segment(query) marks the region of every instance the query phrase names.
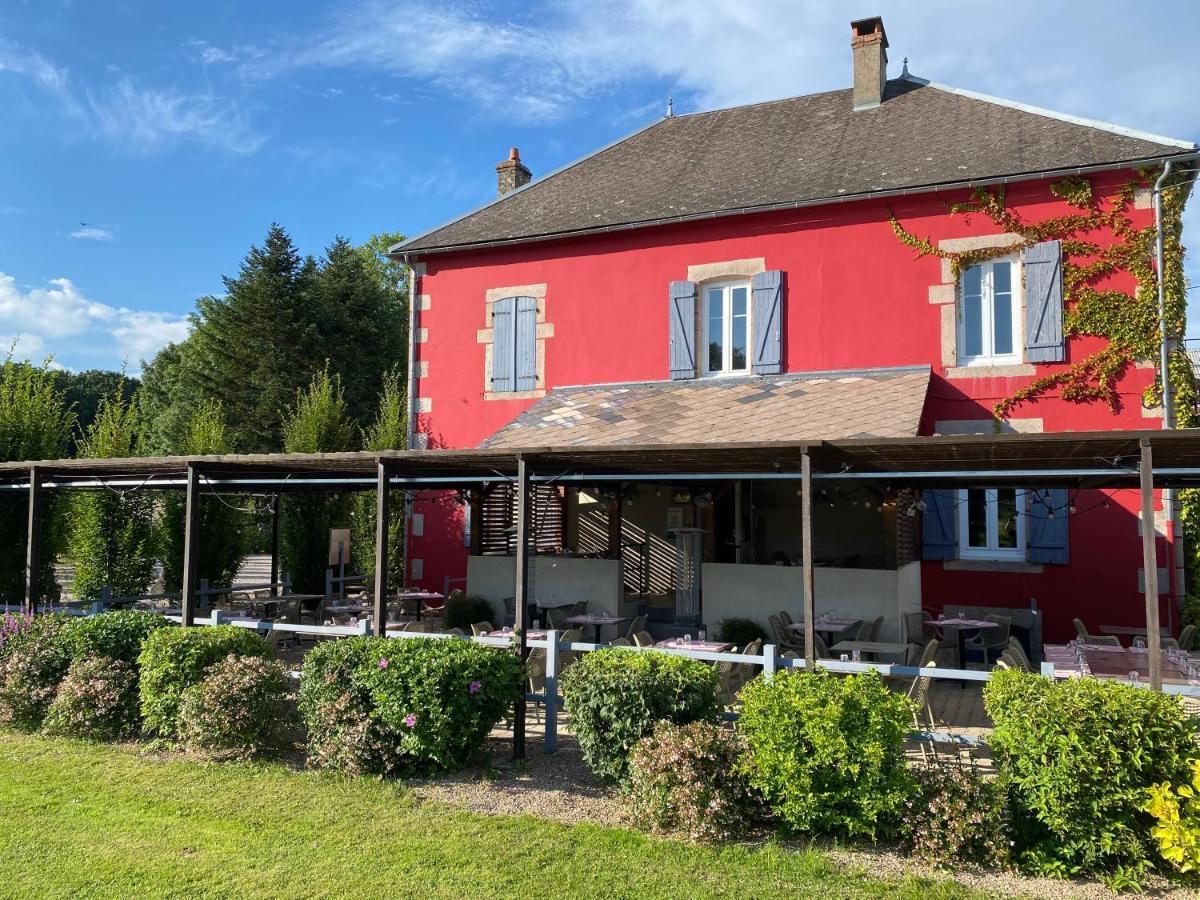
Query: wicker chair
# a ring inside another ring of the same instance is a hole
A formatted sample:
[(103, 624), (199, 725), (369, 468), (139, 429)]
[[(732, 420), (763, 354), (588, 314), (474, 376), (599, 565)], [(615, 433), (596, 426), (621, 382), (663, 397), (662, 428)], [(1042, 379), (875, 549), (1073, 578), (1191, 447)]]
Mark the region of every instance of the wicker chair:
[(1083, 634), (1080, 638), (1084, 643), (1097, 646), (1104, 646), (1121, 647), (1119, 637), (1108, 635), (1095, 635)]
[(1015, 659), (1021, 663), (1022, 668), (1026, 671), (1033, 671), (1033, 665), (1025, 651), (1023, 646), (1016, 637), (1010, 636), (1008, 643), (1007, 652)]
[(1194, 741), (1200, 747), (1200, 698), (1185, 696), (1179, 696), (1179, 701), (1187, 715), (1192, 718), (1194, 731)]
[(883, 616), (879, 616), (873, 620), (865, 621), (860, 625), (856, 639), (860, 641), (873, 641), (877, 640), (878, 633), (883, 623)]
[(795, 650), (803, 654), (803, 643), (796, 640), (796, 633), (789, 628), (790, 619), (785, 611), (767, 616), (777, 646), (782, 650)]
[(643, 648), (650, 647), (656, 642), (648, 631), (642, 630), (633, 635), (632, 640), (635, 646)]
[(493, 624), (485, 620), (480, 622), (474, 623), (471, 626), (473, 636), (479, 636), (495, 630)]
[[(738, 690), (756, 676), (757, 672), (761, 667), (752, 663), (740, 663), (737, 667), (737, 671), (736, 675), (738, 683)], [(761, 654), (763, 641), (759, 638), (747, 644), (742, 652), (746, 655), (757, 655)]]
[(1088, 631), (1082, 620), (1076, 617), (1072, 621), (1077, 633), (1077, 636), (1082, 639), (1085, 639), (1089, 637)]
[(609, 642), (608, 646), (613, 647), (629, 647), (633, 646), (633, 642), (627, 637), (619, 637)]
[(645, 631), (647, 619), (646, 615), (637, 615), (630, 623), (625, 636), (632, 643), (633, 636), (639, 632)]
[[(914, 703), (913, 722), (914, 731), (923, 732), (932, 732), (936, 726), (936, 719), (932, 710), (929, 696), (933, 678), (928, 675), (920, 675), (914, 679), (907, 695)], [(929, 763), (931, 755), (936, 762), (937, 756), (936, 743), (932, 741), (918, 740), (923, 762)], [(936, 662), (930, 662), (921, 669), (936, 668)]]
[(715, 666), (719, 681), (719, 694), (723, 706), (727, 707), (732, 706), (735, 701), (738, 687), (737, 679), (739, 667), (737, 663), (732, 661), (727, 662), (721, 661)]
[(1181, 630), (1178, 640), (1179, 649), (1190, 653), (1194, 648), (1197, 632), (1197, 627), (1192, 624), (1188, 624)]
[(920, 668), (935, 664), (936, 656), (940, 648), (942, 642), (935, 638), (927, 642), (919, 658), (917, 665)]
[[(580, 654), (575, 651), (562, 648), (559, 652), (559, 677), (572, 665), (577, 661)], [(577, 627), (564, 631), (559, 638), (560, 643), (574, 643), (582, 641), (582, 628)]]

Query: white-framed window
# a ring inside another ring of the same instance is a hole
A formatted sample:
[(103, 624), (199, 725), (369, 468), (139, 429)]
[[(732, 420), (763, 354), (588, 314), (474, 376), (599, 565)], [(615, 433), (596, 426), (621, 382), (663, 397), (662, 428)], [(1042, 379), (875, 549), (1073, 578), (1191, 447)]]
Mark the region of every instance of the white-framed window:
[(701, 310), (704, 354), (702, 362), (704, 375), (715, 375), (745, 373), (750, 371), (751, 349), (750, 343), (751, 327), (751, 287), (748, 279), (707, 284), (702, 287), (703, 297)]
[(958, 508), (958, 537), (959, 557), (966, 559), (1024, 559), (1026, 551), (1026, 518), (1024, 514), (1025, 490), (1009, 487), (995, 488), (974, 488), (962, 489), (957, 492)]
[(957, 346), (958, 361), (960, 365), (1012, 364), (1021, 362), (1021, 290), (1019, 258), (1015, 255), (989, 260), (963, 270), (960, 277)]

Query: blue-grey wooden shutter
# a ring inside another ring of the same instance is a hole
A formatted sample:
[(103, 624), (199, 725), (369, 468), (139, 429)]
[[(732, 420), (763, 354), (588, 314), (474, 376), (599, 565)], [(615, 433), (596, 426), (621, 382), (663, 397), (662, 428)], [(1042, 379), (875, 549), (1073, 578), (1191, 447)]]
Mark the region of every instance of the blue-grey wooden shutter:
[(923, 516), (923, 529), (922, 552), (923, 558), (929, 560), (947, 560), (956, 558), (956, 495), (954, 491), (946, 490), (926, 489), (921, 494), (926, 506)]
[(495, 392), (509, 392), (515, 390), (515, 298), (505, 298), (493, 303), (492, 389)]
[(671, 281), (669, 290), (670, 336), (669, 369), (671, 379), (687, 379), (696, 377), (695, 344), (696, 322), (696, 283), (689, 281)]
[[(1069, 560), (1068, 523), (1069, 511), (1069, 501), (1066, 489), (1032, 490), (1028, 498), (1027, 535), (1027, 558), (1029, 562), (1066, 565)], [(1049, 514), (1052, 509), (1053, 517)]]
[(754, 275), (752, 281), (753, 304), (752, 309), (753, 342), (753, 373), (758, 374), (779, 374), (782, 370), (782, 336), (781, 327), (782, 305), (782, 271), (770, 270)]
[(515, 309), (515, 391), (530, 391), (537, 388), (536, 354), (537, 301), (531, 297), (517, 297)]
[(1026, 248), (1024, 252), (1024, 280), (1026, 300), (1026, 361), (1031, 362), (1062, 362), (1065, 358), (1065, 343), (1063, 329), (1063, 297), (1061, 251), (1061, 242), (1056, 240), (1039, 243)]

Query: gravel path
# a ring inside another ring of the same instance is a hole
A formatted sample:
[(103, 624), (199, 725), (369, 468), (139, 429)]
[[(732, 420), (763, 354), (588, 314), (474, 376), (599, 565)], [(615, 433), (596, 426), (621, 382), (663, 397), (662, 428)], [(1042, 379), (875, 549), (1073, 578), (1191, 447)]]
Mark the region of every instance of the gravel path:
[[(528, 815), (567, 824), (590, 823), (607, 826), (622, 826), (622, 806), (617, 792), (597, 781), (583, 764), (577, 744), (561, 731), (557, 753), (547, 757), (542, 751), (541, 734), (530, 729), (527, 744), (527, 761), (522, 765), (511, 762), (511, 733), (495, 731), (488, 747), (489, 760), (485, 766), (446, 777), (409, 782), (416, 798), (487, 814)], [(995, 897), (1080, 898), (1084, 900), (1119, 897), (1099, 882), (1028, 878), (1012, 873), (988, 871), (943, 872), (889, 847), (847, 848), (826, 842), (796, 844), (800, 847), (815, 846), (836, 863), (883, 877), (911, 875), (940, 878), (953, 877), (957, 882)], [(1173, 887), (1160, 879), (1149, 882), (1145, 896), (1172, 900), (1197, 897), (1195, 890)]]

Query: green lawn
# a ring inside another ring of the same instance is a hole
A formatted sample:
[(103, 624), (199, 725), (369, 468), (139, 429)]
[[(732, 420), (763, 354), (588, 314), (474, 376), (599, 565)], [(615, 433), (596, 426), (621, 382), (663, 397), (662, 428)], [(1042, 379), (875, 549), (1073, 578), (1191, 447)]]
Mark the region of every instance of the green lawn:
[(817, 853), (794, 853), (774, 848), (709, 850), (594, 826), (565, 826), (531, 818), (476, 815), (412, 801), (400, 787), (391, 784), (296, 772), (278, 764), (218, 765), (145, 757), (135, 750), (0, 733), (0, 895), (20, 897), (114, 896), (455, 897), (617, 897), (782, 896), (952, 898), (978, 896), (949, 881), (879, 881), (860, 873), (837, 871)]

